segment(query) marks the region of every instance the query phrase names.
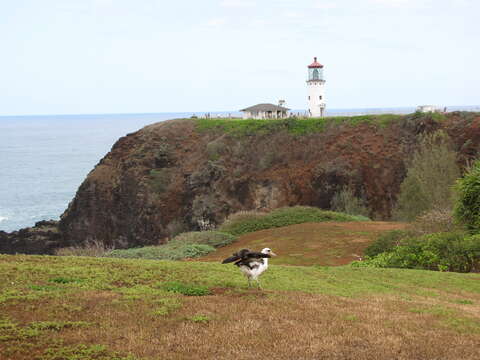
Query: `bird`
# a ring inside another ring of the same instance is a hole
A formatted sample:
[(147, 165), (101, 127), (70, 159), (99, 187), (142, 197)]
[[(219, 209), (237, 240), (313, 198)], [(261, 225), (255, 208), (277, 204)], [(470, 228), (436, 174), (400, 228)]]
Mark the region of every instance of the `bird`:
[(253, 286), (252, 285), (252, 280), (256, 282), (259, 289), (262, 289), (258, 278), (263, 272), (267, 270), (268, 266), (268, 258), (277, 255), (269, 248), (265, 248), (260, 252), (255, 252), (248, 249), (242, 249), (222, 261), (222, 264), (230, 263), (234, 262), (234, 265), (238, 266), (241, 271), (247, 278), (249, 287)]

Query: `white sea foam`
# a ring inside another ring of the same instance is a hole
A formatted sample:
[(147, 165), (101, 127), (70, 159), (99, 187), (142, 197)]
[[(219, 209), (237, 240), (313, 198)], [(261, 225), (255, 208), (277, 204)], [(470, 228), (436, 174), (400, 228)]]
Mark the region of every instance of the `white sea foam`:
[(8, 220), (8, 217), (0, 216), (0, 222), (7, 220)]

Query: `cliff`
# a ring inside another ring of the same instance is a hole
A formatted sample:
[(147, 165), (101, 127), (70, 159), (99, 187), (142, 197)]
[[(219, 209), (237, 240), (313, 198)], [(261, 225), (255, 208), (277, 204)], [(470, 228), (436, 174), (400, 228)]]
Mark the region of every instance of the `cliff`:
[(119, 139), (110, 152), (97, 164), (84, 181), (61, 218), (59, 225), (60, 235), (52, 233), (53, 239), (40, 231), (44, 240), (40, 240), (37, 228), (24, 230), (19, 243), (19, 232), (0, 234), (3, 252), (27, 252), (29, 238), (37, 253), (51, 253), (55, 247), (81, 244), (88, 241), (98, 240), (117, 247), (136, 246), (164, 242), (171, 235), (182, 231), (206, 229), (222, 222), (227, 215), (242, 210), (267, 210), (283, 206), (308, 205), (329, 209), (334, 194), (347, 185), (366, 202), (373, 218), (382, 220), (390, 218), (409, 159), (418, 144), (420, 134), (443, 129), (450, 135), (459, 154), (458, 162), (462, 165), (476, 156), (480, 145), (480, 113), (453, 112), (446, 115), (435, 114), (387, 115), (318, 119), (254, 120), (179, 119), (154, 124)]
[(388, 219), (406, 172), (406, 165), (418, 143), (418, 135), (442, 128), (451, 135), (459, 155), (459, 163), (464, 163), (476, 155), (480, 142), (480, 114), (456, 112), (445, 116), (437, 114), (387, 115), (309, 120), (291, 119), (278, 121), (180, 119), (154, 124), (121, 138), (88, 176), (79, 189), (75, 197), (61, 218), (60, 229), (70, 243), (79, 243), (90, 240), (99, 240), (118, 246), (132, 246), (161, 242), (174, 232), (206, 228), (221, 223), (227, 215), (242, 210), (263, 210), (295, 205), (310, 205), (328, 209), (333, 195), (344, 186), (350, 186), (358, 196), (363, 197), (371, 211), (371, 216), (377, 219)]

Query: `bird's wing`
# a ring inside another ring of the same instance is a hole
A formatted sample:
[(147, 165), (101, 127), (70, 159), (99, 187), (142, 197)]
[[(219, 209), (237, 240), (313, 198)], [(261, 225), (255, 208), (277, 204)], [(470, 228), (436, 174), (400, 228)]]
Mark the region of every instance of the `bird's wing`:
[(230, 257), (227, 258), (222, 261), (222, 264), (229, 263), (242, 259), (246, 256), (246, 254), (250, 253), (250, 250), (248, 249), (241, 249), (241, 250), (236, 253), (235, 253)]
[(240, 257), (236, 254), (234, 254), (234, 255), (223, 260), (222, 263), (223, 264), (234, 262), (241, 259), (241, 257)]
[(244, 257), (244, 258), (249, 259), (257, 259), (266, 258), (270, 258), (272, 257), (268, 254), (266, 254), (259, 252), (255, 252), (249, 251), (251, 252), (246, 253)]

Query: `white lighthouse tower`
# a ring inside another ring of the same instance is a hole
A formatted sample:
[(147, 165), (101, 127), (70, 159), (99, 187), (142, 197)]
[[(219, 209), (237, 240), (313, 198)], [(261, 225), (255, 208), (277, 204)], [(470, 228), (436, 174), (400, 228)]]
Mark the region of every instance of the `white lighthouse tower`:
[(308, 113), (310, 117), (323, 117), (324, 115), (326, 105), (325, 100), (325, 81), (323, 77), (323, 65), (317, 62), (317, 58), (314, 56), (314, 62), (308, 66), (308, 78), (307, 82), (308, 94)]

